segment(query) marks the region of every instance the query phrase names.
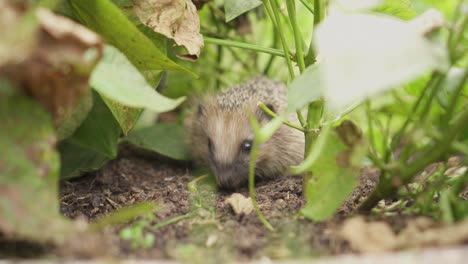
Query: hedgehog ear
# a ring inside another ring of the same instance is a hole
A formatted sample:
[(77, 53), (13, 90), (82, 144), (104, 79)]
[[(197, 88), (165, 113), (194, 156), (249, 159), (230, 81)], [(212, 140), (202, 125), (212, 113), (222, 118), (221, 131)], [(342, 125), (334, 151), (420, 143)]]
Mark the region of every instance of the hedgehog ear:
[[(262, 110), (263, 109), (258, 108), (256, 112), (256, 117), (257, 115), (258, 120), (270, 120), (273, 118)], [(269, 109), (273, 112), (277, 111), (276, 110), (273, 106), (272, 104), (265, 104), (268, 109)]]

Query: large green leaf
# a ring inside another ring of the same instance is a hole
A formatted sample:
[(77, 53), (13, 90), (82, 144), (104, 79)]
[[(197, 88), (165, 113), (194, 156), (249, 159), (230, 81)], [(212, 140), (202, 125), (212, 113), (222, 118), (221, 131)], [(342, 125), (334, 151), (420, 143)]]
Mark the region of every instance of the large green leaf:
[(106, 105), (97, 93), (93, 93), (93, 107), (87, 117), (81, 125), (75, 132), (73, 136), (60, 143), (59, 149), (62, 161), (61, 177), (66, 178), (75, 177), (81, 175), (82, 173), (95, 170), (99, 168), (107, 161), (116, 157), (118, 148), (118, 141), (121, 129), (119, 125)]
[(120, 51), (111, 46), (104, 47), (104, 56), (91, 75), (90, 82), (91, 86), (103, 96), (106, 103), (126, 134), (132, 127), (139, 115), (140, 111), (130, 108), (146, 108), (158, 112), (165, 112), (173, 109), (179, 105), (185, 98), (171, 99), (165, 97), (154, 91), (143, 76)]
[(125, 139), (132, 144), (147, 150), (153, 151), (176, 160), (189, 160), (190, 156), (185, 144), (184, 143), (184, 130), (182, 126), (175, 124), (158, 124), (153, 126), (129, 133), (131, 134)]
[(155, 46), (153, 42), (149, 39), (133, 24), (127, 18), (113, 3), (108, 0), (68, 0), (75, 16), (84, 24), (99, 34), (109, 43), (121, 50), (128, 58), (140, 71), (151, 70), (170, 70), (183, 71), (197, 78), (196, 74), (172, 61), (168, 58)]
[(313, 173), (313, 176), (306, 185), (306, 195), (307, 205), (300, 211), (304, 216), (315, 221), (322, 221), (333, 215), (343, 202), (347, 198), (354, 188), (359, 174), (360, 163), (366, 153), (366, 147), (356, 127), (350, 121), (346, 121), (335, 130), (330, 130), (320, 134), (316, 142), (321, 142), (325, 146), (313, 146), (316, 147), (322, 147), (320, 154), (315, 159), (310, 168)]
[(2, 153), (0, 157), (0, 232), (7, 236), (40, 241), (49, 241), (61, 238), (67, 225), (59, 213), (57, 181), (58, 183), (59, 157), (55, 149), (55, 136), (51, 117), (39, 104), (21, 94), (11, 93), (7, 94), (0, 88), (0, 119), (2, 123), (2, 129), (0, 129), (0, 148)]
[(319, 68), (315, 64), (310, 66), (299, 76), (295, 79), (289, 84), (288, 95), (288, 112), (292, 112), (296, 111), (300, 109), (309, 103), (319, 99), (322, 93), (320, 81)]
[(61, 121), (56, 130), (58, 140), (62, 140), (71, 136), (75, 131), (82, 123), (86, 118), (92, 108), (93, 102), (93, 98), (91, 92), (88, 93), (81, 97), (79, 101), (75, 107), (71, 111), (67, 111)]
[(70, 139), (73, 142), (86, 148), (92, 149), (101, 153), (102, 153), (111, 158), (115, 157), (117, 154), (117, 143), (120, 133), (120, 129), (119, 125), (115, 120), (113, 116), (98, 94), (93, 94), (93, 107), (86, 119), (79, 128), (78, 128)]
[(225, 19), (227, 23), (228, 22), (232, 20), (242, 14), (262, 4), (262, 1), (256, 0), (226, 0), (224, 6), (226, 17)]
[(70, 140), (65, 140), (58, 146), (61, 156), (61, 178), (66, 179), (78, 177), (87, 172), (98, 170), (100, 168), (111, 158), (101, 153), (88, 148), (83, 147), (75, 143)]

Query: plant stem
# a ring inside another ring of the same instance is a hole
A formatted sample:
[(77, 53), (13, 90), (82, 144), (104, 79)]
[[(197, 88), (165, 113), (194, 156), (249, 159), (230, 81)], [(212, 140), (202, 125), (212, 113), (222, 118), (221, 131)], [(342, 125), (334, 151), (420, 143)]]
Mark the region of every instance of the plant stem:
[(313, 6), (306, 0), (300, 0), (303, 5), (313, 14), (314, 14)]
[(417, 111), (421, 103), (424, 96), (427, 92), (432, 86), (438, 75), (437, 73), (433, 73), (432, 77), (431, 78), (426, 84), (414, 105), (402, 126), (398, 131), (393, 139), (391, 143), (391, 149), (395, 149), (396, 147), (400, 142), (402, 136), (407, 128), (414, 117), (413, 116)]
[(271, 225), (266, 219), (260, 210), (257, 203), (255, 193), (255, 170), (256, 162), (259, 150), (259, 143), (254, 137), (254, 140), (251, 151), (251, 156), (249, 164), (249, 183), (248, 181), (249, 192), (255, 212), (262, 223), (269, 231), (274, 231), (274, 229)]
[(179, 221), (190, 217), (194, 215), (195, 215), (195, 211), (193, 211), (186, 214), (174, 217), (150, 227), (151, 230), (155, 230), (160, 228), (171, 224)]
[(301, 74), (305, 69), (305, 65), (303, 51), (302, 42), (302, 38), (300, 34), (299, 28), (297, 23), (295, 5), (295, 1), (293, 0), (286, 0), (288, 13), (292, 26), (293, 30), (296, 49), (296, 56), (299, 67)]
[[(258, 105), (258, 107), (268, 115), (273, 118), (277, 117), (278, 115), (269, 109), (264, 103), (260, 102)], [(301, 127), (287, 120), (286, 120), (282, 122), (284, 123), (283, 124), (295, 129), (299, 130), (303, 132), (305, 132), (304, 128)]]
[[(286, 57), (285, 53), (277, 49), (263, 47), (258, 45), (247, 43), (236, 41), (219, 39), (208, 37), (204, 37), (205, 43), (213, 44), (217, 45), (226, 46), (245, 49), (269, 54), (282, 57)], [(290, 57), (287, 59), (291, 60), (291, 58)], [(289, 53), (288, 55), (289, 57), (291, 55)]]
[[(416, 174), (441, 157), (447, 150), (451, 148), (452, 143), (455, 139), (459, 132), (463, 131), (468, 125), (468, 108), (465, 108), (463, 112), (457, 117), (449, 127), (450, 128), (441, 140), (431, 148), (424, 152), (425, 154), (411, 164), (408, 165), (404, 164), (397, 167), (389, 174), (391, 175), (400, 175), (401, 184), (404, 185), (408, 184)], [(386, 176), (379, 183), (377, 187), (367, 199), (364, 203), (359, 206), (359, 211), (368, 211), (374, 207), (381, 199), (388, 197), (396, 193), (398, 189), (396, 185), (395, 187)]]
[(270, 5), (271, 9), (266, 8), (266, 9), (269, 14), (270, 18), (273, 22), (274, 19), (273, 25), (274, 24), (280, 38), (282, 44), (283, 50), (286, 55), (286, 59), (288, 70), (292, 81), (295, 77), (293, 66), (291, 60), (289, 51), (282, 26), (278, 13), (278, 6), (276, 2), (276, 0), (264, 0), (264, 4), (265, 6)]
[[(271, 55), (263, 71), (264, 76), (265, 75), (269, 75), (268, 74), (273, 64), (274, 60), (277, 57), (272, 55)], [(273, 48), (275, 48), (277, 43), (278, 36), (276, 31), (274, 29), (272, 39), (272, 44)]]
[(446, 125), (447, 126), (451, 116), (452, 116), (455, 110), (457, 103), (458, 99), (461, 98), (460, 93), (462, 92), (463, 88), (466, 83), (468, 76), (468, 69), (465, 69), (464, 75), (461, 79), (459, 84), (454, 91), (449, 103), (448, 107), (449, 107), (445, 115), (444, 121)]

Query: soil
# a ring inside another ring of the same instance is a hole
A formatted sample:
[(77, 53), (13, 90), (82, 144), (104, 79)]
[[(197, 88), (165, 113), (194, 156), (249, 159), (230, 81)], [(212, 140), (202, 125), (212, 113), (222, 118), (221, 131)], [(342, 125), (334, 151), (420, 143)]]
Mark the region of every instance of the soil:
[[(32, 251), (22, 257), (28, 257), (40, 255), (66, 257), (102, 257), (152, 259), (174, 259), (193, 263), (224, 262), (231, 260), (243, 261), (265, 257), (277, 259), (332, 255), (354, 252), (348, 243), (339, 236), (338, 231), (344, 220), (354, 212), (360, 201), (369, 195), (378, 181), (379, 171), (371, 168), (363, 169), (358, 186), (334, 217), (327, 221), (319, 223), (298, 217), (298, 212), (305, 203), (302, 192), (302, 177), (285, 177), (270, 181), (256, 183), (256, 195), (259, 206), (266, 218), (275, 227), (275, 232), (268, 231), (259, 220), (255, 213), (236, 215), (226, 200), (234, 192), (215, 189), (214, 179), (207, 177), (197, 178), (196, 174), (188, 164), (171, 162), (161, 157), (143, 155), (130, 149), (124, 149), (118, 158), (110, 162), (100, 170), (78, 179), (62, 182), (60, 186), (60, 209), (62, 214), (71, 219), (80, 219), (92, 223), (121, 208), (147, 201), (155, 202), (157, 206), (153, 217), (146, 216), (138, 218), (128, 223), (110, 226), (100, 231), (98, 242), (88, 244), (87, 239), (78, 238), (68, 247), (55, 248), (51, 246), (38, 247), (25, 245)], [(144, 222), (143, 230), (145, 235), (152, 234), (156, 240), (147, 247), (131, 245), (135, 240), (123, 240), (120, 234), (123, 229), (136, 226)], [(384, 220), (396, 231), (405, 226), (406, 218), (397, 214), (393, 217), (385, 216)], [(2, 244), (0, 238), (0, 246), (19, 249), (24, 247), (24, 242)], [(183, 218), (161, 227), (154, 226), (181, 216)], [(236, 191), (248, 198), (248, 191), (246, 187)], [(83, 242), (87, 248), (83, 252)], [(373, 219), (380, 218), (374, 214)], [(80, 244), (77, 250), (72, 249)]]
[[(236, 215), (231, 206), (224, 201), (234, 192), (215, 189), (212, 179), (199, 180), (196, 193), (188, 191), (188, 183), (196, 178), (188, 164), (173, 164), (161, 158), (149, 158), (127, 150), (117, 159), (110, 162), (98, 172), (71, 181), (63, 182), (60, 187), (61, 213), (70, 218), (83, 218), (92, 222), (120, 208), (145, 201), (154, 201), (159, 205), (155, 213), (156, 218), (151, 225), (193, 212), (193, 216), (154, 230), (150, 226), (144, 230), (153, 234), (156, 238), (152, 247), (146, 249), (132, 248), (131, 241), (126, 241), (119, 238), (119, 231), (135, 222), (111, 228), (105, 231), (106, 241), (110, 241), (111, 255), (122, 257), (149, 258), (175, 258), (181, 260), (189, 257), (191, 261), (206, 260), (207, 255), (214, 260), (224, 260), (228, 259), (245, 260), (266, 256), (274, 258), (282, 258), (346, 253), (352, 250), (337, 234), (337, 229), (343, 220), (356, 206), (362, 197), (366, 197), (374, 187), (378, 179), (378, 169), (363, 169), (359, 186), (352, 194), (333, 219), (323, 223), (315, 223), (296, 216), (305, 203), (302, 193), (302, 177), (287, 177), (256, 183), (256, 193), (257, 201), (261, 210), (277, 231), (272, 233), (263, 226), (254, 212), (248, 215)], [(247, 187), (234, 191), (249, 197)]]

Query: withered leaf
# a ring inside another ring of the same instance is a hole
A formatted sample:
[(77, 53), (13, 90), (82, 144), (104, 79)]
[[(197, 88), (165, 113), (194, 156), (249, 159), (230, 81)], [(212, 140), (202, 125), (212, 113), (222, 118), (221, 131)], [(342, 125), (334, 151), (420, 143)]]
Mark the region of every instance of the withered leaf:
[(236, 215), (243, 214), (247, 215), (251, 213), (253, 210), (253, 205), (252, 201), (250, 197), (248, 198), (244, 197), (242, 194), (238, 193), (233, 193), (230, 197), (226, 199), (226, 203), (228, 203), (232, 208)]
[(204, 44), (202, 35), (200, 33), (200, 22), (195, 5), (189, 0), (135, 0), (134, 10), (141, 22), (152, 29), (156, 32), (174, 40), (177, 45), (182, 46), (187, 50), (188, 54), (186, 55), (179, 55), (179, 57), (186, 59), (197, 59)]
[(99, 36), (82, 26), (64, 17), (59, 16), (44, 8), (38, 8), (35, 13), (39, 26), (35, 35), (36, 43), (31, 52), (24, 60), (3, 64), (0, 68), (0, 76), (4, 76), (16, 83), (18, 87), (38, 101), (41, 105), (53, 115), (55, 127), (59, 127), (63, 120), (72, 112), (82, 96), (89, 91), (88, 82), (89, 75), (102, 54), (102, 44)]

